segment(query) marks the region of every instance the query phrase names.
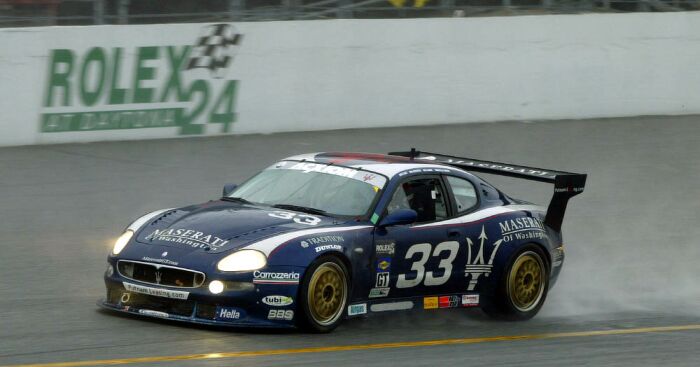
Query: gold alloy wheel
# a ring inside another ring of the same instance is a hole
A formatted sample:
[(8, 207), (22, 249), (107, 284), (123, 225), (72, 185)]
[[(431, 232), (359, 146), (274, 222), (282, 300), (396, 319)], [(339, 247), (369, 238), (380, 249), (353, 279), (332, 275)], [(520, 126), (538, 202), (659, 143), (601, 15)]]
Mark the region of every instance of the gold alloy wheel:
[(544, 292), (545, 283), (545, 268), (540, 256), (530, 250), (520, 255), (515, 261), (511, 269), (508, 280), (508, 293), (512, 304), (518, 311), (525, 312), (529, 311), (535, 308), (541, 299)]
[(309, 282), (308, 295), (307, 302), (311, 316), (316, 323), (325, 326), (331, 325), (341, 317), (347, 296), (347, 283), (345, 274), (338, 264), (331, 262), (327, 262), (318, 267), (313, 274)]

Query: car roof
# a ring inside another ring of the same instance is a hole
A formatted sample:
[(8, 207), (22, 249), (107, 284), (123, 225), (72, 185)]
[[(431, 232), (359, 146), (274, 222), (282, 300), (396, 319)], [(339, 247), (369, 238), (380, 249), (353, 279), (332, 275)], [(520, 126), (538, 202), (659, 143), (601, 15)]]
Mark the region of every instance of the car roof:
[(416, 169), (435, 168), (443, 170), (448, 169), (460, 172), (466, 172), (462, 170), (448, 165), (438, 164), (428, 161), (415, 160), (405, 157), (371, 153), (341, 152), (318, 152), (316, 153), (310, 153), (288, 157), (282, 160), (305, 161), (323, 164), (335, 164), (355, 168), (359, 168), (379, 173), (384, 175), (391, 179), (399, 173), (407, 170)]

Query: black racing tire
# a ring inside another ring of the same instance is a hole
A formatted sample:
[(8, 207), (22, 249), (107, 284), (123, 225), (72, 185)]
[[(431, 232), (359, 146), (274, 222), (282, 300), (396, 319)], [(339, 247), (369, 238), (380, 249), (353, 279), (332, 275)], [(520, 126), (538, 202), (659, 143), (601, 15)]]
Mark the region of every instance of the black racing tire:
[(338, 257), (331, 255), (318, 258), (309, 266), (304, 276), (299, 294), (299, 303), (297, 323), (302, 330), (314, 333), (327, 333), (332, 331), (343, 321), (350, 293), (349, 273), (347, 267)]
[(550, 272), (547, 259), (541, 247), (533, 244), (528, 244), (512, 256), (505, 271), (502, 275), (495, 295), (482, 305), (482, 310), (492, 318), (513, 321), (520, 321), (529, 320), (537, 314), (546, 300), (549, 286), (549, 276)]

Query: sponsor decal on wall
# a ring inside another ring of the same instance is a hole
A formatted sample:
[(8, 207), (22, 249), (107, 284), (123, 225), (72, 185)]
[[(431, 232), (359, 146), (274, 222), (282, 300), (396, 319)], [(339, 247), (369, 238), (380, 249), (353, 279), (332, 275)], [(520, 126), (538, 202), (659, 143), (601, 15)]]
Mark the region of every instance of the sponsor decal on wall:
[(269, 296), (265, 296), (262, 300), (263, 303), (267, 305), (281, 307), (290, 305), (294, 302), (293, 301), (292, 297), (287, 296), (275, 295), (271, 295)]
[(215, 319), (223, 321), (232, 321), (239, 320), (245, 317), (245, 312), (241, 309), (236, 308), (232, 307), (227, 307), (219, 306), (216, 310)]
[(208, 123), (219, 124), (222, 132), (229, 132), (236, 119), (235, 103), (239, 81), (225, 78), (243, 38), (233, 25), (224, 23), (204, 26), (199, 37), (193, 33), (191, 44), (172, 44), (137, 47), (103, 47), (101, 43), (71, 49), (57, 48), (49, 51), (46, 82), (39, 120), (39, 131), (43, 133), (77, 132), (150, 128), (173, 128), (180, 134), (203, 134)]
[(187, 245), (196, 248), (206, 248), (208, 247), (217, 249), (227, 244), (228, 241), (213, 235), (189, 229), (156, 229), (144, 239), (151, 241), (151, 240), (170, 242)]
[(357, 304), (349, 305), (348, 308), (348, 316), (352, 316), (356, 315), (365, 314), (367, 313), (367, 306), (366, 302), (361, 304)]
[(255, 271), (253, 274), (253, 283), (258, 284), (282, 284), (287, 285), (298, 284), (300, 279), (300, 273), (296, 272), (283, 273), (281, 272), (267, 272)]

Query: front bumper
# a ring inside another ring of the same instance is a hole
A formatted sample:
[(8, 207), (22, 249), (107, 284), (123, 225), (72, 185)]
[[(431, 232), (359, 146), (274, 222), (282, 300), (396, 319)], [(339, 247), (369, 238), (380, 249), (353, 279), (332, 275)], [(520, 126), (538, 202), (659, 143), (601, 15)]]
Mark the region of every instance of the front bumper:
[(110, 275), (105, 274), (106, 298), (99, 300), (97, 306), (108, 310), (147, 317), (206, 325), (245, 327), (288, 328), (295, 326), (294, 318), (269, 320), (272, 311), (286, 309), (296, 313), (296, 303), (285, 307), (270, 306), (261, 302), (265, 296), (276, 295), (286, 295), (296, 300), (297, 285), (279, 285), (255, 284), (253, 289), (242, 291), (228, 291), (215, 295), (210, 293), (205, 285), (197, 288), (176, 288), (144, 283), (125, 278), (115, 272)]

